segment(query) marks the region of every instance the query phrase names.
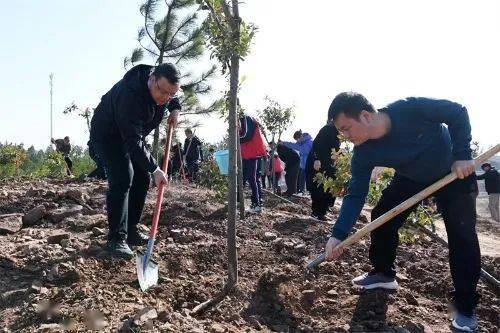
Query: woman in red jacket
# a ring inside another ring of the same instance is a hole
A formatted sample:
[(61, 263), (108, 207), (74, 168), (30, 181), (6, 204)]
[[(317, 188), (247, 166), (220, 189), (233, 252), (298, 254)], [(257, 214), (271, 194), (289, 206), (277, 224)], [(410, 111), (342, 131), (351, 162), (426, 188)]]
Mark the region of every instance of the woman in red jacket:
[(249, 212), (252, 213), (260, 213), (261, 209), (262, 199), (261, 201), (262, 193), (260, 178), (257, 174), (258, 162), (259, 158), (267, 154), (265, 145), (260, 130), (260, 125), (254, 117), (246, 116), (240, 117), (239, 128), (239, 136), (240, 140), (244, 182), (248, 181), (252, 192), (251, 199), (252, 203)]

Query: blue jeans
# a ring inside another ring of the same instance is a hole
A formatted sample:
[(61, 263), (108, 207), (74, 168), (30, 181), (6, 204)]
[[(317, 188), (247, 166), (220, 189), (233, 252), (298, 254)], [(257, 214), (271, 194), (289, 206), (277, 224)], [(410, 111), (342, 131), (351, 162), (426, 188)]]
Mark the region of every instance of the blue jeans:
[(260, 178), (257, 174), (258, 158), (254, 158), (250, 159), (242, 159), (243, 173), (243, 182), (248, 181), (250, 187), (252, 192), (251, 198), (252, 206), (257, 206), (261, 204), (262, 191)]

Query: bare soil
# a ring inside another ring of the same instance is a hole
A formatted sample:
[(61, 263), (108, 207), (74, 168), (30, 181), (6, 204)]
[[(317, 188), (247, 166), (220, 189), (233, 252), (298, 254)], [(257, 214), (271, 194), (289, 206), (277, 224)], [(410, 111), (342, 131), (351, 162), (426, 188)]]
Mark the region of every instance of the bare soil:
[[(166, 194), (154, 256), (160, 267), (160, 280), (158, 285), (144, 293), (139, 290), (134, 261), (112, 259), (101, 250), (105, 243), (107, 222), (104, 209), (106, 184), (98, 181), (81, 183), (75, 180), (19, 180), (0, 183), (0, 215), (18, 213), (0, 220), (0, 226), (9, 225), (0, 237), (0, 332), (45, 332), (94, 330), (112, 332), (292, 332), (449, 332), (448, 305), (452, 288), (448, 265), (447, 250), (440, 245), (423, 238), (412, 244), (403, 245), (398, 249), (399, 291), (391, 293), (380, 290), (362, 292), (350, 285), (352, 278), (370, 269), (368, 258), (369, 237), (352, 247), (336, 262), (322, 264), (316, 272), (306, 273), (303, 269), (306, 262), (322, 251), (331, 225), (310, 220), (307, 200), (295, 198), (299, 206), (283, 203), (272, 197), (266, 197), (263, 214), (249, 216), (238, 222), (237, 233), (239, 268), (238, 288), (217, 306), (199, 316), (191, 316), (191, 309), (221, 291), (226, 279), (226, 216), (224, 205), (216, 202), (212, 191), (191, 185), (173, 184)], [(482, 297), (478, 309), (480, 332), (498, 332), (500, 326), (498, 292), (481, 282), (478, 287)], [(482, 264), (498, 279), (500, 275), (500, 259), (484, 255)], [(150, 224), (156, 191), (151, 189), (143, 216), (144, 225)], [(20, 224), (25, 214), (42, 204), (41, 220), (33, 212)], [(364, 222), (358, 221), (356, 228), (361, 227)]]

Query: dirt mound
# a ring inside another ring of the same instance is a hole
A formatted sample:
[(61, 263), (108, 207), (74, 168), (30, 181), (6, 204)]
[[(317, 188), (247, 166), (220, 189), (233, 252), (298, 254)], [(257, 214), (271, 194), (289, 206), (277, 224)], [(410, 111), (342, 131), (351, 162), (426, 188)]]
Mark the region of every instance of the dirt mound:
[[(160, 280), (158, 285), (144, 293), (139, 291), (134, 262), (109, 258), (102, 250), (106, 238), (105, 183), (43, 180), (0, 183), (0, 214), (11, 214), (13, 221), (4, 222), (9, 226), (0, 238), (0, 308), (1, 332), (59, 331), (65, 329), (134, 332), (144, 331), (181, 332), (243, 332), (262, 331), (297, 332), (449, 332), (448, 305), (451, 286), (448, 264), (447, 251), (438, 244), (423, 239), (414, 244), (400, 246), (398, 260), (400, 289), (395, 294), (377, 290), (363, 293), (351, 286), (350, 279), (370, 268), (367, 257), (369, 238), (348, 250), (340, 261), (322, 264), (317, 271), (305, 273), (302, 266), (314, 255), (322, 251), (330, 226), (308, 218), (307, 200), (297, 200), (301, 206), (279, 202), (277, 198), (267, 197), (263, 213), (238, 222), (237, 233), (239, 268), (239, 287), (218, 306), (197, 317), (191, 315), (192, 308), (221, 291), (226, 279), (225, 207), (215, 203), (213, 192), (195, 186), (176, 184), (167, 192), (154, 258), (160, 264)], [(480, 283), (479, 290), (482, 296), (478, 312), (482, 332), (497, 332), (500, 326), (498, 296), (490, 287)], [(150, 224), (155, 195), (151, 190), (142, 220), (145, 225)], [(483, 265), (498, 278), (500, 261), (485, 257)], [(21, 226), (19, 219), (27, 215)]]

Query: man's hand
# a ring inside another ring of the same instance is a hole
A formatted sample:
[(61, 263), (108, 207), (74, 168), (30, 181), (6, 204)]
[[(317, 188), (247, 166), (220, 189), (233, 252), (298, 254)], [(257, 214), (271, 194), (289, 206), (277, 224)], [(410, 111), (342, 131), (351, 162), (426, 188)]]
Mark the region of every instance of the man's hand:
[(451, 171), (455, 173), (459, 179), (463, 179), (475, 172), (475, 168), (474, 161), (472, 160), (458, 160), (453, 163), (451, 167)]
[(325, 254), (326, 254), (325, 258), (327, 261), (331, 261), (338, 258), (343, 252), (342, 248), (333, 250), (337, 245), (341, 243), (342, 242), (334, 237), (330, 237), (326, 245), (325, 250)]
[(167, 184), (168, 181), (164, 172), (158, 167), (157, 168), (153, 173), (155, 184), (158, 188), (161, 184)]
[(313, 167), (315, 171), (319, 171), (321, 168), (321, 161), (319, 160), (315, 160), (314, 163)]
[(178, 120), (179, 110), (172, 110), (169, 115), (168, 118), (168, 124), (172, 124), (175, 128), (177, 126), (178, 122)]

